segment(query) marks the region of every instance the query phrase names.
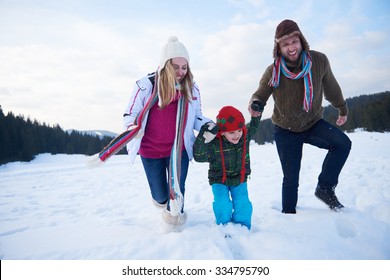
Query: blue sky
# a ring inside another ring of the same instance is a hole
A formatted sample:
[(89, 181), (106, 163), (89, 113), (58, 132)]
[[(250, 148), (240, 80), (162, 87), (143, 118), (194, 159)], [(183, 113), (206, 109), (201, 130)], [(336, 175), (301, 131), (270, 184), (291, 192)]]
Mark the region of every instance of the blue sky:
[[(58, 124), (65, 129), (91, 130), (98, 129), (121, 132), (123, 111), (136, 80), (157, 69), (160, 58), (161, 48), (170, 35), (175, 35), (186, 45), (191, 57), (190, 64), (196, 80), (201, 90), (204, 114), (214, 119), (219, 109), (225, 105), (234, 105), (243, 112), (248, 120), (247, 103), (266, 67), (272, 63), (273, 38), (277, 24), (285, 18), (293, 19), (298, 23), (311, 48), (326, 53), (346, 98), (363, 94), (369, 94), (390, 90), (390, 56), (388, 51), (390, 43), (390, 4), (384, 0), (331, 1), (255, 0), (162, 1), (68, 0), (59, 1), (43, 0), (0, 0), (0, 104), (4, 112), (12, 111), (52, 125)], [(264, 118), (270, 117), (272, 109), (272, 100), (265, 109)]]

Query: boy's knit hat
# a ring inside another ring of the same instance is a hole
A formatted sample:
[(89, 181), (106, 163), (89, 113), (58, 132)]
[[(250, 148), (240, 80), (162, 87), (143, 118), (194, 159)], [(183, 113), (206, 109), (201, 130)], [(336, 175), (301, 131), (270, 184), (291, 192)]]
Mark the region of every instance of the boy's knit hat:
[(292, 21), (293, 20), (286, 19), (281, 22), (277, 27), (275, 32), (274, 45), (273, 54), (273, 58), (276, 59), (281, 55), (280, 50), (278, 45), (281, 41), (286, 39), (291, 36), (296, 35), (300, 37), (303, 50), (308, 51), (310, 50), (309, 45), (299, 28), (296, 22)]
[(241, 129), (245, 130), (246, 129), (244, 116), (243, 115), (239, 110), (232, 106), (225, 106), (220, 110), (218, 115), (217, 116), (217, 124), (221, 132), (228, 132), (237, 130)]
[(189, 64), (190, 59), (189, 55), (185, 46), (180, 42), (176, 36), (171, 36), (168, 40), (168, 41), (163, 47), (161, 55), (160, 66), (160, 72), (165, 66), (166, 62), (170, 59), (178, 57), (181, 57), (186, 59)]
[(223, 174), (222, 183), (226, 182), (226, 173), (225, 162), (222, 143), (222, 139), (221, 132), (229, 132), (241, 129), (243, 130), (243, 145), (241, 163), (240, 180), (241, 184), (244, 181), (245, 177), (246, 170), (245, 166), (247, 149), (246, 150), (247, 132), (244, 116), (239, 110), (232, 106), (224, 106), (219, 112), (217, 116), (217, 123), (219, 130), (217, 136), (219, 139), (221, 157)]

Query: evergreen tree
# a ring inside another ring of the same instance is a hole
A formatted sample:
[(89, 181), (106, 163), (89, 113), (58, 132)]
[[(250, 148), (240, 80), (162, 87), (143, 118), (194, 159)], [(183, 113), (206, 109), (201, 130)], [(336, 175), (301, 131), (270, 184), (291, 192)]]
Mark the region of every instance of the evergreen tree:
[(56, 154), (60, 153), (71, 154), (75, 153), (89, 155), (95, 154), (105, 147), (113, 138), (107, 137), (100, 138), (74, 131), (70, 134), (66, 132), (58, 125), (52, 127), (45, 124), (41, 124), (36, 120), (32, 121), (29, 117), (26, 120), (24, 116), (15, 116), (11, 111), (5, 116), (0, 105), (0, 164), (15, 161), (30, 161), (40, 153), (47, 153)]

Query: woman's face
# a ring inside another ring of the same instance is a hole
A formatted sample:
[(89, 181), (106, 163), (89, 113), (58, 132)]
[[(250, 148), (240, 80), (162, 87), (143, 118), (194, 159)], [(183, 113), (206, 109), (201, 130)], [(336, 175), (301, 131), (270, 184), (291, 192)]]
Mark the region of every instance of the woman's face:
[(188, 63), (186, 59), (181, 57), (176, 57), (178, 58), (173, 58), (171, 61), (171, 63), (175, 71), (176, 78), (178, 82), (181, 82), (183, 78), (184, 78), (188, 71)]

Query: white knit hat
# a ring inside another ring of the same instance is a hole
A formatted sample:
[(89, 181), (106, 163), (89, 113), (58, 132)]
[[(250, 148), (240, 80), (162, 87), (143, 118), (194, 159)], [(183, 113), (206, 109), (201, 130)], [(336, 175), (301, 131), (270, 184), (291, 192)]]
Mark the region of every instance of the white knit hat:
[(173, 58), (180, 57), (184, 58), (187, 60), (188, 64), (190, 60), (189, 55), (185, 46), (180, 42), (179, 42), (177, 37), (175, 36), (171, 36), (168, 40), (167, 44), (163, 47), (161, 57), (160, 65), (160, 69), (159, 70), (163, 69), (165, 65), (168, 60)]

